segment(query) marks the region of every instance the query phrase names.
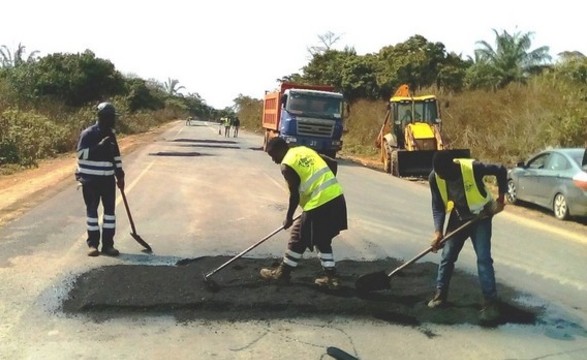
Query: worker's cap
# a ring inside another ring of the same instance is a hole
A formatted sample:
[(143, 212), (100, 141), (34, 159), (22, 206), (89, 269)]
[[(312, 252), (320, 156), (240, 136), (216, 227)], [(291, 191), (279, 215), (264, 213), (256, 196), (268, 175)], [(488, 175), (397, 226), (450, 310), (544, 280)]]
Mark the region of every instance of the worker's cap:
[(267, 142), (266, 150), (269, 153), (275, 150), (281, 149), (285, 149), (289, 148), (287, 143), (283, 138), (279, 137), (275, 137), (271, 139)]
[(459, 167), (458, 164), (459, 164), (455, 153), (450, 151), (438, 151), (434, 153), (433, 160), (433, 169), (436, 174), (440, 177), (444, 179), (452, 177), (456, 171)]
[(105, 117), (108, 116), (115, 116), (119, 115), (116, 111), (116, 110), (113, 104), (109, 102), (101, 102), (97, 107), (97, 114), (99, 118)]

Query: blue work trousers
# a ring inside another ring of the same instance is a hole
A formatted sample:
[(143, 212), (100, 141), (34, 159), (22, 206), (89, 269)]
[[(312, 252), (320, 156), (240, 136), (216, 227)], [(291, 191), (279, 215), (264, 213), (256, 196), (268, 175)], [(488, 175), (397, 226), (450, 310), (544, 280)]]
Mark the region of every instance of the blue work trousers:
[[(437, 276), (437, 289), (446, 294), (448, 293), (449, 285), (458, 256), (466, 240), (470, 237), (477, 257), (477, 266), (478, 276), (481, 288), (485, 301), (492, 301), (496, 299), (497, 295), (494, 269), (491, 254), (492, 217), (480, 220), (469, 228), (464, 230), (462, 234), (457, 235), (453, 238), (446, 241), (443, 248)], [(453, 226), (449, 221), (448, 232), (461, 224), (455, 222)]]

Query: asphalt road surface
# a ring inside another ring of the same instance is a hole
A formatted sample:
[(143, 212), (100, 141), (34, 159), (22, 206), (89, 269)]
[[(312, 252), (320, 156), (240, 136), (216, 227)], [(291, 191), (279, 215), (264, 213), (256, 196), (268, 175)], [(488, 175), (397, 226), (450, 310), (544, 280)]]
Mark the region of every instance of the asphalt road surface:
[(391, 289), (366, 295), (355, 292), (354, 281), (361, 274), (394, 268), (427, 248), (432, 231), (429, 190), (424, 183), (404, 180), (340, 159), (339, 177), (347, 199), (350, 228), (335, 239), (334, 250), (343, 282), (341, 291), (318, 291), (311, 282), (320, 269), (314, 253), (307, 252), (289, 286), (268, 285), (257, 277), (259, 269), (277, 262), (285, 249), (288, 231), (280, 232), (211, 277), (219, 287), (212, 292), (201, 277), (282, 225), (288, 194), (278, 166), (260, 149), (262, 138), (242, 130), (238, 138), (219, 136), (217, 124), (178, 122), (154, 142), (122, 157), (127, 175), (126, 193), (139, 235), (153, 246), (153, 254), (141, 253), (141, 246), (132, 239), (122, 200), (118, 198), (116, 247), (121, 250), (121, 257), (86, 257), (84, 205), (75, 181), (23, 215), (0, 228), (0, 359), (77, 359), (84, 358), (151, 359), (329, 359), (336, 355), (335, 348), (361, 359), (587, 359), (587, 279), (586, 272), (587, 236), (582, 226), (564, 228), (538, 214), (505, 210), (494, 219), (493, 252), (503, 317), (491, 326), (480, 326), (477, 316), (481, 299), (472, 247), (467, 243), (457, 263), (457, 272), (451, 285), (450, 308), (432, 311), (424, 305), (433, 292), (438, 254), (429, 254), (390, 281)]

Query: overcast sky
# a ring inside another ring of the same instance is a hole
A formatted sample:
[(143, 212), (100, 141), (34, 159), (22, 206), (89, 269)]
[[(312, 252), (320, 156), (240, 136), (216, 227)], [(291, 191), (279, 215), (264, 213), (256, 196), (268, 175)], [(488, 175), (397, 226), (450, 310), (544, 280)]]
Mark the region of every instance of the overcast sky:
[(38, 50), (41, 56), (52, 53), (78, 53), (89, 49), (101, 58), (108, 59), (123, 73), (164, 82), (169, 78), (176, 79), (190, 92), (197, 92), (211, 107), (220, 108), (233, 105), (233, 100), (240, 94), (261, 99), (265, 90), (274, 90), (278, 78), (298, 71), (309, 62), (308, 47), (320, 45), (318, 35), (332, 32), (342, 37), (333, 48), (354, 47), (359, 54), (375, 53), (385, 46), (398, 44), (419, 33), (429, 41), (443, 43), (448, 51), (466, 56), (473, 54), (477, 41), (484, 40), (494, 46), (494, 30), (512, 32), (534, 32), (532, 49), (548, 45), (553, 56), (563, 51), (580, 51), (587, 56), (586, 30), (584, 12), (577, 9), (577, 1), (564, 0), (548, 3), (516, 0), (468, 1), (386, 1), (376, 0), (348, 1), (319, 0), (269, 1), (262, 0), (150, 1), (19, 0), (3, 3), (0, 24), (0, 45), (7, 45), (12, 51), (21, 42), (28, 52)]

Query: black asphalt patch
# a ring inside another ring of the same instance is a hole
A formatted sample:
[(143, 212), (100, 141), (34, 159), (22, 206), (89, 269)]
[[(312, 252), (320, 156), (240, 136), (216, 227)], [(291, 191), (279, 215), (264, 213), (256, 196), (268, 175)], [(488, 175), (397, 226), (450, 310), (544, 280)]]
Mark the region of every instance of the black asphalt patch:
[(237, 142), (235, 141), (225, 140), (221, 140), (201, 139), (187, 139), (181, 138), (179, 139), (175, 139), (171, 141), (174, 142), (178, 142), (199, 143), (203, 143), (222, 144), (237, 144)]
[[(259, 269), (278, 264), (276, 259), (240, 258), (210, 277), (219, 288), (216, 292), (204, 282), (204, 275), (219, 267), (231, 258), (224, 256), (183, 260), (174, 266), (146, 265), (118, 265), (102, 267), (82, 274), (76, 279), (68, 297), (62, 302), (62, 311), (68, 314), (86, 314), (97, 321), (138, 314), (153, 315), (160, 314), (173, 315), (180, 321), (207, 319), (235, 321), (243, 320), (310, 317), (347, 316), (351, 318), (376, 319), (391, 323), (417, 327), (425, 323), (452, 324), (479, 324), (480, 290), (476, 277), (456, 270), (452, 281), (449, 307), (441, 309), (429, 309), (425, 304), (433, 292), (437, 265), (430, 263), (413, 264), (391, 279), (391, 289), (362, 295), (354, 290), (354, 283), (358, 276), (375, 271), (398, 267), (400, 263), (393, 259), (380, 260), (373, 262), (360, 262), (347, 260), (336, 262), (343, 287), (335, 291), (318, 289), (312, 281), (322, 272), (317, 259), (304, 259), (293, 273), (290, 284), (280, 285), (267, 282), (259, 278)], [(494, 325), (509, 323), (534, 324), (541, 310), (517, 304), (514, 299), (519, 296), (513, 289), (499, 286), (501, 317)], [(430, 338), (436, 335), (427, 333)]]
[(202, 156), (211, 155), (209, 154), (205, 154), (197, 152), (182, 152), (164, 151), (160, 151), (162, 152), (149, 153), (150, 156), (176, 156), (180, 157), (183, 156), (187, 157)]

